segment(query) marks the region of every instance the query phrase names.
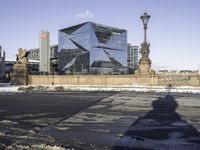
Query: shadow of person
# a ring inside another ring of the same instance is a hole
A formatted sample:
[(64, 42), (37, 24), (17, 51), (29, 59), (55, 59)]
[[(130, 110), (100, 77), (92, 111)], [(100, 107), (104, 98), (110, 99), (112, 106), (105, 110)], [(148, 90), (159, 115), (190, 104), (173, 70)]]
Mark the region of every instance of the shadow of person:
[(170, 94), (171, 91), (174, 87), (170, 84), (165, 88), (167, 89), (167, 93)]
[(133, 123), (125, 133), (115, 144), (112, 148), (112, 150), (145, 150), (156, 149), (160, 150), (164, 149), (183, 150), (200, 150), (200, 134), (197, 129), (196, 129), (191, 125), (185, 121), (181, 119), (180, 115), (175, 111), (178, 106), (175, 99), (172, 95), (167, 95), (164, 97), (160, 97), (152, 103), (153, 110), (147, 113), (145, 116), (138, 119)]

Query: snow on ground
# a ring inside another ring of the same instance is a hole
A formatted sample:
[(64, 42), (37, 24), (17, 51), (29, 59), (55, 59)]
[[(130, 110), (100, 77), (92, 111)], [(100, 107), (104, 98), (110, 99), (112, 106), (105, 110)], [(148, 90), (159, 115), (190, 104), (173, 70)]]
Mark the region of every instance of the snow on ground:
[(75, 150), (73, 149), (67, 149), (57, 146), (53, 145), (55, 146), (50, 145), (40, 144), (36, 145), (35, 143), (35, 145), (27, 146), (21, 145), (17, 145), (9, 146), (5, 149), (8, 150), (14, 150), (12, 149), (19, 150)]
[(20, 87), (14, 86), (15, 87), (9, 86), (11, 87), (0, 87), (0, 92), (5, 93), (14, 93), (18, 92), (18, 88)]
[(26, 92), (52, 92), (56, 91), (60, 92), (67, 91), (126, 91), (145, 92), (152, 92), (163, 93), (161, 92), (168, 93), (192, 93), (199, 94), (200, 92), (200, 87), (183, 86), (179, 87), (171, 87), (171, 88), (163, 86), (150, 86), (132, 85), (122, 85), (118, 86), (114, 85), (104, 86), (96, 85), (90, 86), (92, 85), (45, 85), (41, 86), (33, 85), (30, 85), (26, 86), (14, 86), (0, 87), (0, 92), (3, 93), (7, 93)]

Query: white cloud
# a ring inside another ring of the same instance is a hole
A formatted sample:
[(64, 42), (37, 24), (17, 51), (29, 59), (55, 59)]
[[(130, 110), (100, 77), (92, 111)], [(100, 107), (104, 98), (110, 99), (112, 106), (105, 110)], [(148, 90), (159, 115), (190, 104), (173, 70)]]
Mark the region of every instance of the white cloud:
[(93, 13), (89, 10), (87, 10), (83, 13), (78, 14), (74, 15), (76, 16), (76, 18), (82, 19), (89, 18), (93, 18), (94, 17)]

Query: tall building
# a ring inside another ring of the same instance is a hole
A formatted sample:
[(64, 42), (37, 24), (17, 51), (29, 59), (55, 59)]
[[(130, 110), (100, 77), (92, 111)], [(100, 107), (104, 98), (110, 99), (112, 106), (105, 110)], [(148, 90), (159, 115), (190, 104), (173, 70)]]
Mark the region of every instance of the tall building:
[(127, 61), (128, 65), (129, 73), (138, 68), (139, 53), (139, 47), (137, 46), (133, 46), (130, 44), (128, 44), (128, 55), (127, 59), (128, 63)]
[(59, 56), (58, 62), (60, 71), (76, 74), (90, 73), (93, 74), (125, 74), (127, 71), (127, 31), (123, 29), (107, 26), (92, 22), (84, 22), (86, 23), (79, 24), (74, 26), (59, 30), (58, 45)]
[(0, 45), (0, 79), (4, 77), (5, 73), (5, 52)]
[(49, 74), (51, 73), (50, 66), (51, 66), (50, 63), (50, 51), (49, 36), (49, 32), (45, 31), (42, 31), (40, 34), (40, 50), (39, 65), (39, 70), (40, 72), (49, 73)]

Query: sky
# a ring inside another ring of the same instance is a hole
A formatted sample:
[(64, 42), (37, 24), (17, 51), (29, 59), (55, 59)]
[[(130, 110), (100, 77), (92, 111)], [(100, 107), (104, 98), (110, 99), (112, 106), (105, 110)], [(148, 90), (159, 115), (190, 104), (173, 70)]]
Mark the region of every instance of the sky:
[(53, 45), (58, 43), (58, 30), (64, 28), (84, 22), (89, 21), (93, 21), (102, 24), (125, 29), (128, 31), (128, 42), (139, 47), (143, 40), (143, 26), (140, 17), (146, 10), (151, 16), (148, 24), (147, 39), (151, 44), (150, 51), (150, 58), (152, 61), (152, 66), (157, 69), (180, 70), (190, 69), (191, 70), (197, 70), (200, 65), (200, 46), (197, 44), (200, 43), (200, 0), (0, 0), (0, 44), (5, 51), (7, 59), (15, 59), (18, 49), (22, 47), (26, 49), (37, 48), (39, 47), (39, 34), (41, 30), (48, 30), (50, 33), (50, 44)]

